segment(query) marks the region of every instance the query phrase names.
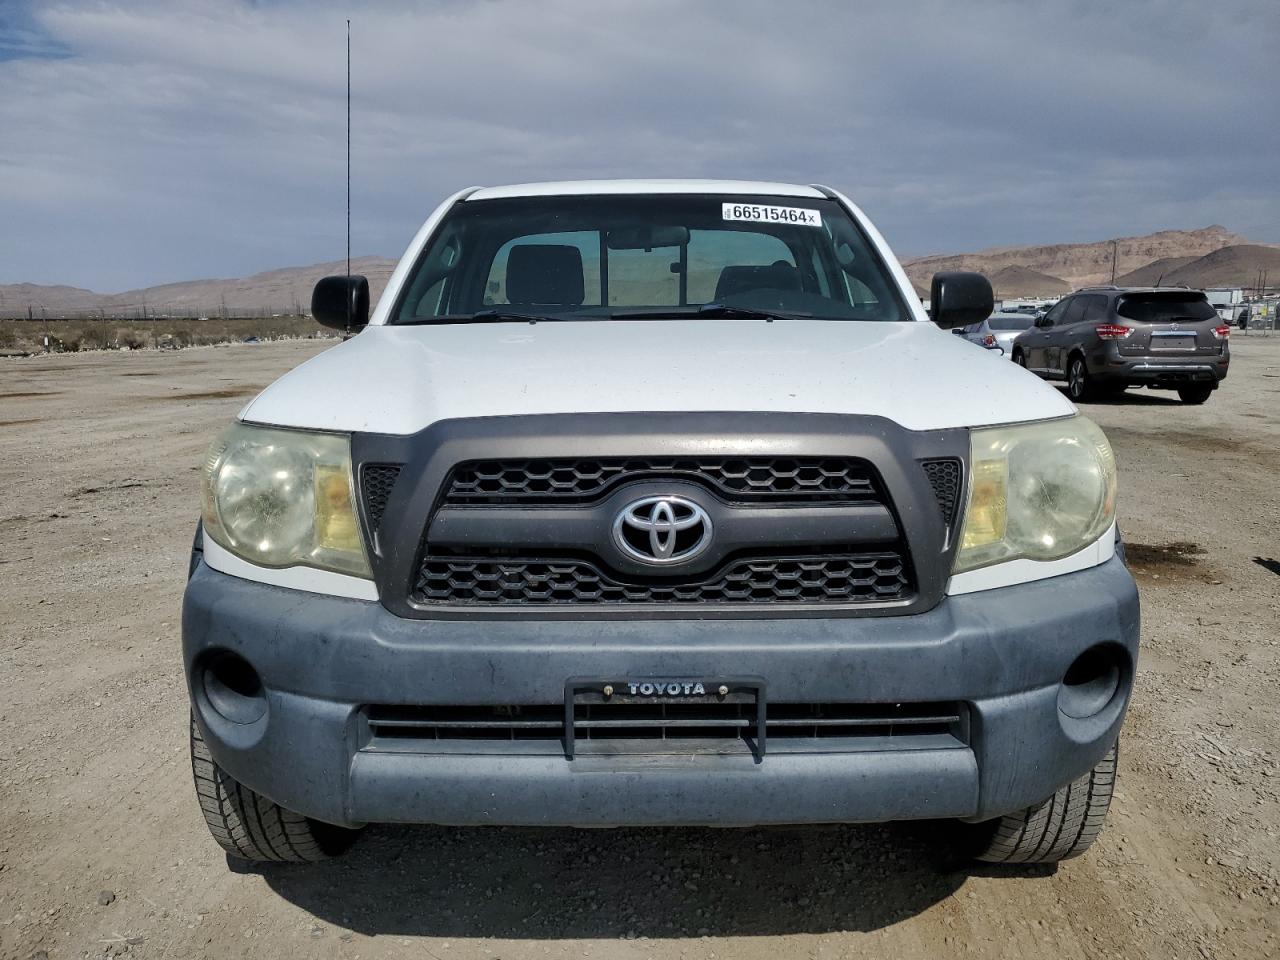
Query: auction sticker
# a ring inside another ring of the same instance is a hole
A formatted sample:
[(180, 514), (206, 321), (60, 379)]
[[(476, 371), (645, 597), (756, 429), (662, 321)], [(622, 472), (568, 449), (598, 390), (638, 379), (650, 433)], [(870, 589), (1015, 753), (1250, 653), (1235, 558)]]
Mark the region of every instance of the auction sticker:
[(822, 227), (821, 214), (816, 210), (801, 208), (735, 203), (723, 203), (722, 208), (722, 219), (728, 221), (747, 221), (786, 224), (793, 224)]

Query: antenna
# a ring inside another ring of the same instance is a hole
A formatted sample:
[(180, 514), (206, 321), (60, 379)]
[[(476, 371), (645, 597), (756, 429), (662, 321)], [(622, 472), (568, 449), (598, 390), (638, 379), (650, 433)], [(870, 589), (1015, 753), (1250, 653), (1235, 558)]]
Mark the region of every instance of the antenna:
[(351, 71), (350, 19), (345, 20), (347, 25), (347, 51), (346, 105), (347, 132), (346, 149), (346, 307), (346, 334), (350, 335), (352, 305), (351, 300), (350, 270), (351, 248)]

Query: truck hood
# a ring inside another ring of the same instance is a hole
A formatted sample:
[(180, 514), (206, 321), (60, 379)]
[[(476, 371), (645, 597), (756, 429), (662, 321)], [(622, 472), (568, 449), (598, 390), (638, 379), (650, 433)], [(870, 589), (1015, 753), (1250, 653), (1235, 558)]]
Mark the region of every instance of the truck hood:
[(833, 413), (881, 416), (916, 431), (1070, 416), (1075, 407), (1056, 390), (994, 352), (981, 350), (924, 322), (862, 322), (718, 320), (556, 322), (368, 327), (354, 338), (307, 361), (272, 384), (241, 412), (242, 420), (311, 429), (405, 435), (438, 421), (457, 418), (558, 413), (720, 411)]

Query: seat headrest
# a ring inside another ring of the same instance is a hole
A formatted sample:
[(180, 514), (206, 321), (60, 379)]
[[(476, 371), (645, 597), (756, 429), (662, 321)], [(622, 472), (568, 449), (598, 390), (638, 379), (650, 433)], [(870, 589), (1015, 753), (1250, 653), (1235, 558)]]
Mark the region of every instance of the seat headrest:
[(506, 292), (508, 301), (514, 304), (581, 306), (584, 298), (584, 276), (581, 252), (577, 246), (568, 245), (523, 244), (512, 247), (508, 255), (506, 275)]
[(719, 301), (727, 297), (757, 289), (793, 290), (802, 289), (798, 269), (784, 261), (778, 261), (771, 265), (733, 265), (724, 267), (720, 273), (715, 292), (715, 299)]

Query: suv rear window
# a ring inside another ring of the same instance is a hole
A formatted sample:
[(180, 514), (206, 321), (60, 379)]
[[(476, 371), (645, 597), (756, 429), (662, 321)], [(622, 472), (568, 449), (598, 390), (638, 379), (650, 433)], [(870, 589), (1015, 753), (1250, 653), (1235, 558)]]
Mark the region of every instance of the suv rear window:
[(1217, 319), (1217, 315), (1203, 294), (1192, 294), (1181, 291), (1174, 293), (1148, 293), (1127, 295), (1121, 298), (1117, 308), (1119, 316), (1141, 323), (1160, 323), (1178, 320), (1206, 320)]

